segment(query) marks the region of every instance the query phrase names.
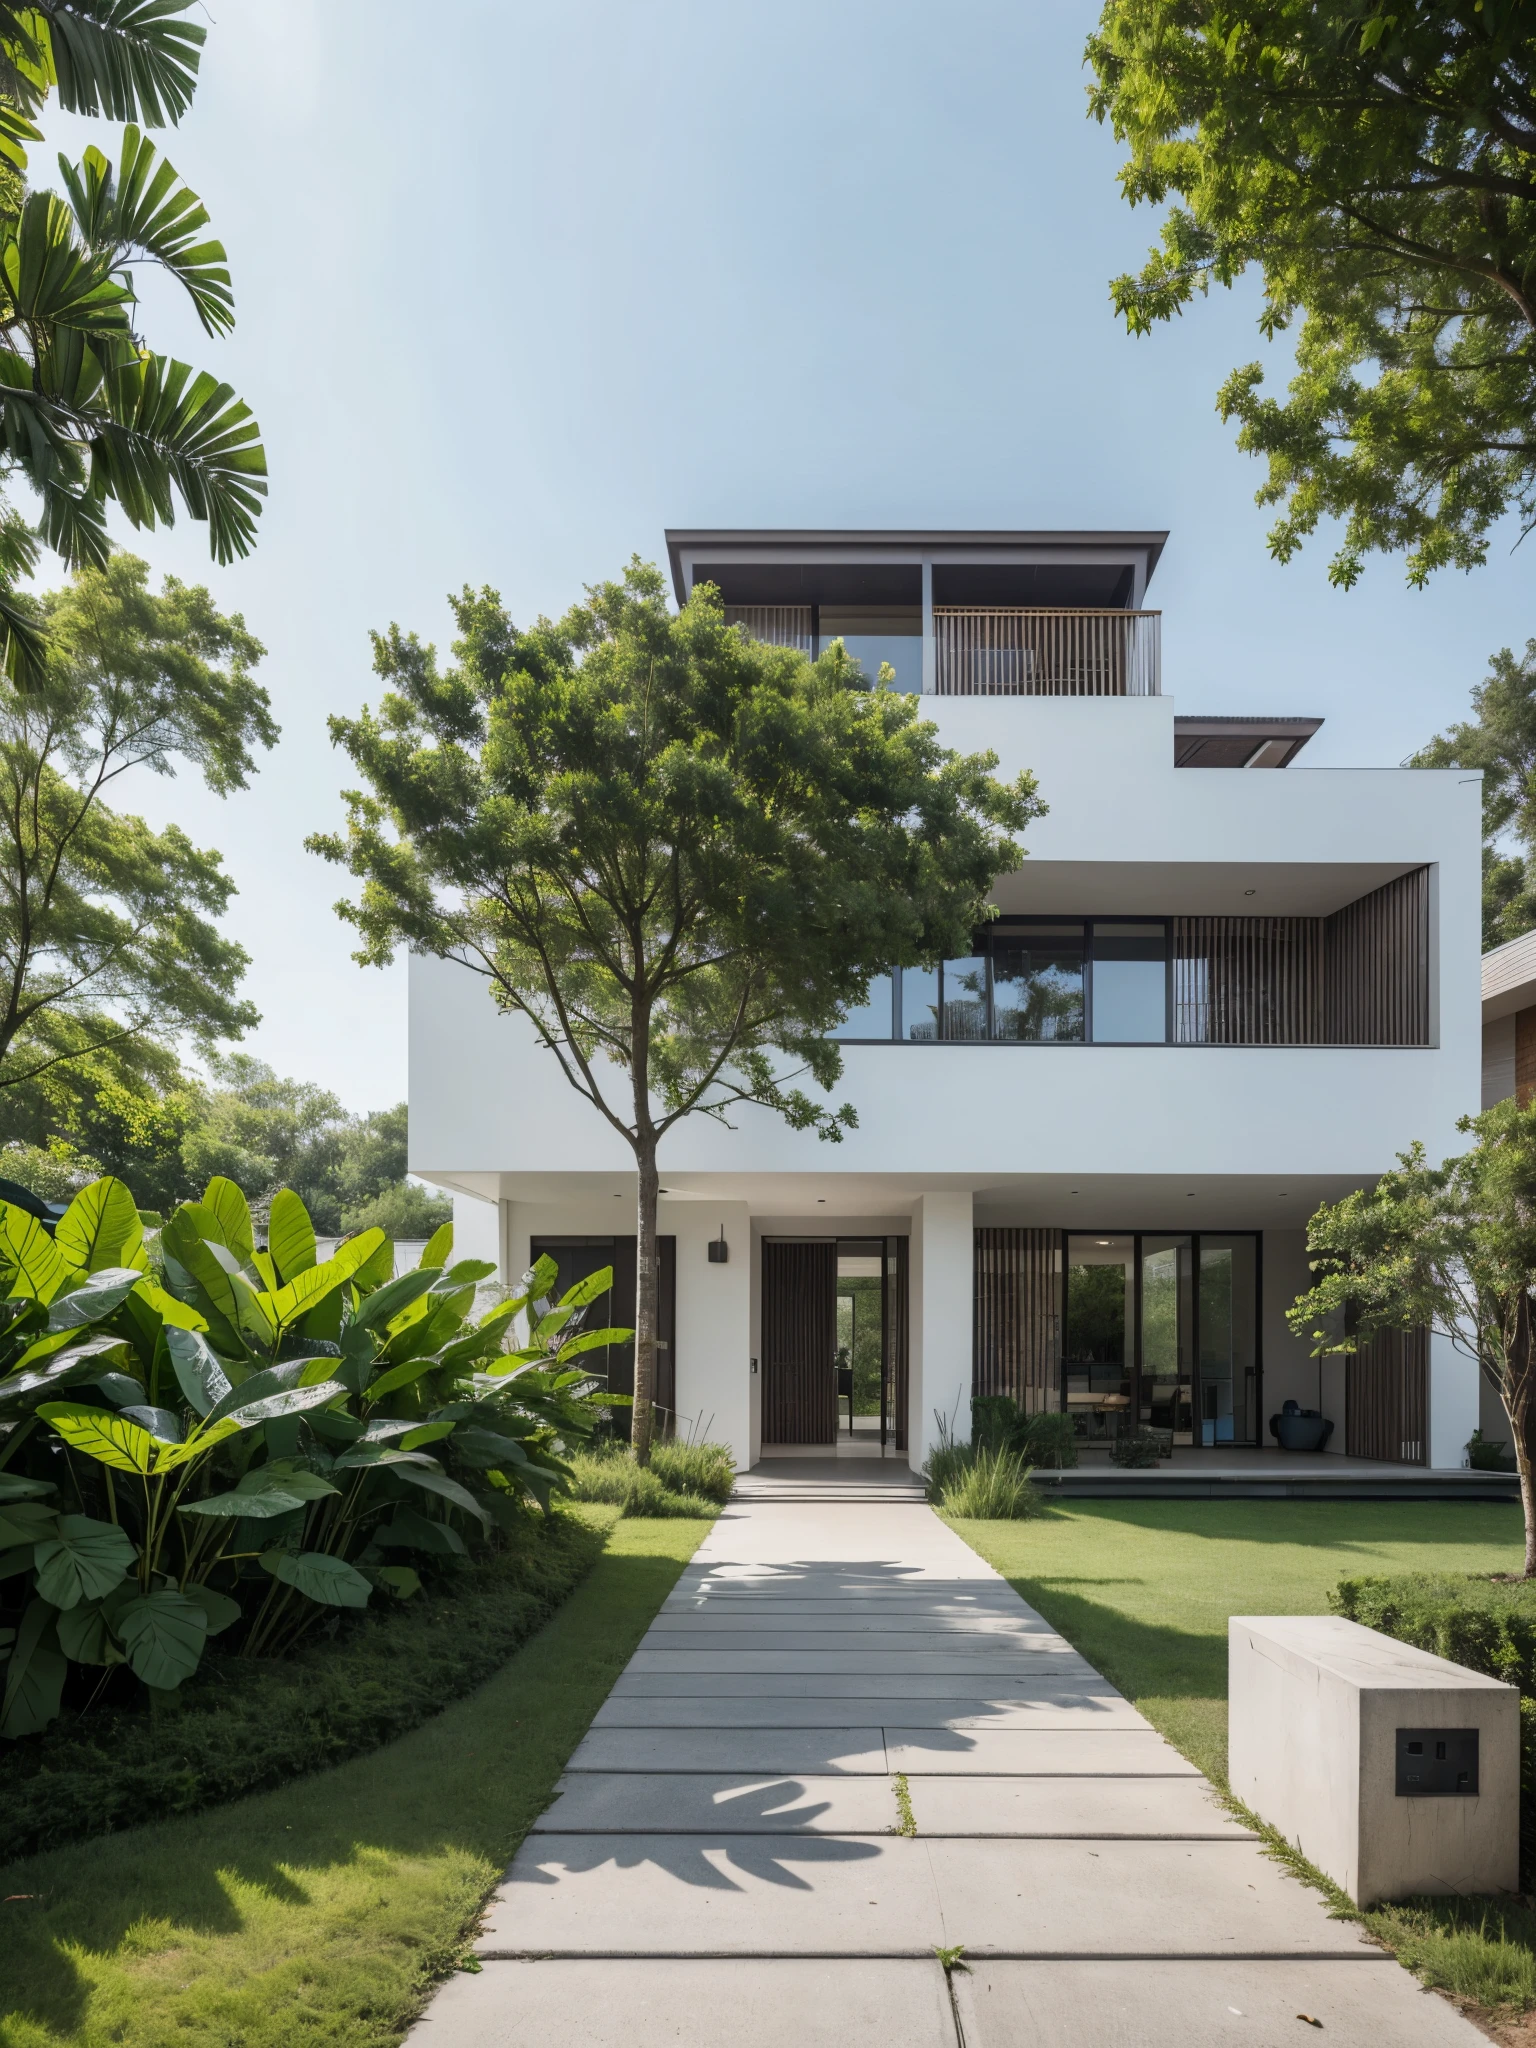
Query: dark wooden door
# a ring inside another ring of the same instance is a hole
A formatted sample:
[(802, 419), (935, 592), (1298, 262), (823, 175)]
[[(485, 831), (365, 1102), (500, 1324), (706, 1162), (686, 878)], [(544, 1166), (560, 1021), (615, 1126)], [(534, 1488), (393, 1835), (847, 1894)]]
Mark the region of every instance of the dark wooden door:
[[(604, 1266), (613, 1268), (611, 1292), (589, 1306), (584, 1320), (586, 1328), (634, 1327), (637, 1274), (637, 1241), (634, 1235), (600, 1239), (537, 1237), (530, 1240), (531, 1259), (547, 1254), (556, 1264), (560, 1275), (552, 1292), (556, 1298), (579, 1280)], [(665, 1411), (659, 1422), (660, 1433), (670, 1435), (675, 1404), (676, 1240), (674, 1235), (658, 1236), (658, 1344), (655, 1400), (658, 1408)], [(632, 1340), (583, 1355), (579, 1362), (604, 1380), (614, 1394), (633, 1394), (634, 1348)], [(613, 1410), (616, 1434), (629, 1436), (629, 1409)]]
[(778, 1444), (834, 1444), (837, 1439), (837, 1407), (835, 1374), (837, 1247), (835, 1241), (792, 1242), (766, 1239), (762, 1247), (763, 1442)]
[(1345, 1451), (1348, 1456), (1420, 1465), (1428, 1464), (1427, 1426), (1428, 1330), (1420, 1328), (1406, 1331), (1386, 1330), (1360, 1342), (1357, 1351), (1347, 1357)]

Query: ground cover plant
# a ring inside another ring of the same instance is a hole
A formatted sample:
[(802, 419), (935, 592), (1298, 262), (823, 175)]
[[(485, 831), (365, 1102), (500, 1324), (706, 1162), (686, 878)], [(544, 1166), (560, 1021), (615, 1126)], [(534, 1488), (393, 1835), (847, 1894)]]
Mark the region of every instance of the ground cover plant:
[[(1232, 1613), (1325, 1613), (1341, 1581), (1402, 1574), (1465, 1575), (1520, 1571), (1524, 1520), (1519, 1506), (1494, 1503), (1083, 1502), (1057, 1506), (1029, 1524), (955, 1520), (956, 1530), (1217, 1785), (1226, 1786), (1227, 1622)], [(1431, 1900), (1373, 1909), (1363, 1923), (1429, 1982), (1489, 2010), (1536, 2005), (1536, 1912), (1525, 1902)]]
[(617, 1506), (627, 1515), (656, 1517), (712, 1515), (729, 1497), (735, 1474), (729, 1447), (717, 1444), (653, 1443), (649, 1465), (636, 1466), (624, 1444), (610, 1440), (569, 1455), (570, 1487), (574, 1499)]
[[(601, 1558), (549, 1624), (477, 1691), (383, 1750), (266, 1795), (8, 1865), (0, 1873), (6, 1964), (0, 1996), (0, 2043), (7, 2048), (161, 2048), (169, 2041), (194, 2048), (383, 2048), (398, 2041), (439, 1975), (455, 1965), (483, 1899), (548, 1799), (569, 1755), (708, 1527), (703, 1521), (619, 1521)], [(575, 1511), (611, 1523), (602, 1509)]]
[(134, 1679), (158, 1696), (191, 1678), (215, 1636), (246, 1659), (282, 1656), (306, 1635), (379, 1598), (408, 1600), (466, 1556), (491, 1550), (567, 1482), (562, 1449), (589, 1438), (613, 1402), (576, 1360), (625, 1332), (579, 1330), (584, 1307), (610, 1285), (604, 1270), (550, 1302), (553, 1262), (539, 1262), (521, 1292), (476, 1316), (476, 1289), (493, 1268), (452, 1258), (451, 1227), (434, 1236), (414, 1271), (394, 1276), (394, 1247), (380, 1230), (363, 1231), (322, 1262), (304, 1204), (280, 1190), (259, 1245), (248, 1204), (234, 1183), (215, 1177), (200, 1203), (186, 1203), (150, 1232), (123, 1184), (106, 1178), (82, 1190), (52, 1233), (13, 1203), (0, 1209), (0, 1539), (0, 1651), (5, 1657), (0, 1735), (25, 1739)]

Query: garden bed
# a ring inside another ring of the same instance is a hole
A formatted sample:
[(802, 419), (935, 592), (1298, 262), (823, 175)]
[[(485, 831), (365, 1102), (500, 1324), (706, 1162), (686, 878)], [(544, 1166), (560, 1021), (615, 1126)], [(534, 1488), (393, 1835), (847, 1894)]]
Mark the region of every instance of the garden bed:
[(583, 1508), (529, 1521), (494, 1554), (470, 1563), (405, 1604), (347, 1617), (330, 1639), (312, 1642), (281, 1663), (209, 1654), (194, 1679), (149, 1706), (134, 1702), (71, 1715), (0, 1750), (0, 1861), (222, 1803), (362, 1754), (417, 1726), (489, 1678), (562, 1604), (599, 1557), (614, 1516), (601, 1508)]

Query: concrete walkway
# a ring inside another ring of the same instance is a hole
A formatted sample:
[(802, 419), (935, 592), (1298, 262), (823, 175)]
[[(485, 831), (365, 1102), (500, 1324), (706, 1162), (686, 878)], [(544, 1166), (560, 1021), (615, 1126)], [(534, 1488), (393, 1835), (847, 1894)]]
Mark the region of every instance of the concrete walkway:
[[(483, 1970), (446, 1984), (409, 2040), (414, 2048), (1033, 2048), (1176, 2048), (1302, 2041), (1316, 2019), (1334, 2048), (1475, 2048), (1483, 2037), (1288, 1876), (1218, 1807), (1201, 1776), (926, 1506), (872, 1497), (868, 1502), (760, 1501), (732, 1504), (695, 1556), (577, 1750), (558, 1793), (492, 1899), (477, 1948)], [(967, 1967), (947, 1979), (934, 1950), (963, 1945)]]

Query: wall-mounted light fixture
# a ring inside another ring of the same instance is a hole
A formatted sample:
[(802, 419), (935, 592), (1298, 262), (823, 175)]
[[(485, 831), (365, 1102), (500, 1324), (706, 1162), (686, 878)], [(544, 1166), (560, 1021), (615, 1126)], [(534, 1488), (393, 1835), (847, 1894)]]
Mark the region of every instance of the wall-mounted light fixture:
[(708, 1258), (710, 1263), (728, 1263), (729, 1251), (722, 1224), (719, 1237), (708, 1244)]

